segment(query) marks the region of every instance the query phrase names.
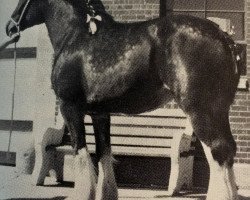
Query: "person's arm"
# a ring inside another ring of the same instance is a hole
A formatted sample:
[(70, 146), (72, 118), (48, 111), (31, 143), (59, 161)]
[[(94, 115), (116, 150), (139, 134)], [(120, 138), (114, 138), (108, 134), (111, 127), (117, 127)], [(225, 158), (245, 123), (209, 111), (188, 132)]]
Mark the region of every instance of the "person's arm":
[(4, 50), (7, 46), (17, 41), (18, 41), (18, 40), (20, 36), (20, 35), (21, 34), (18, 33), (14, 34), (10, 37), (6, 37), (0, 45), (0, 51)]

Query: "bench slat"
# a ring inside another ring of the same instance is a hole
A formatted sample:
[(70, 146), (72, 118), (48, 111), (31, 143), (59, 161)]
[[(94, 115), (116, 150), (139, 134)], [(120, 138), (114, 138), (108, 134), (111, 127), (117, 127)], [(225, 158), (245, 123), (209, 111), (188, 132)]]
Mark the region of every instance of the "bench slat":
[[(185, 127), (186, 123), (186, 120), (182, 118), (160, 118), (142, 117), (143, 116), (137, 117), (119, 116), (112, 116), (111, 119), (111, 123), (112, 125), (116, 124), (120, 125), (137, 126), (144, 126), (151, 127), (149, 126), (168, 127)], [(86, 116), (85, 119), (85, 123), (92, 123), (90, 116)]]
[[(179, 112), (168, 112), (164, 109), (159, 109), (156, 111), (130, 116), (122, 115), (118, 115), (112, 114), (111, 119), (111, 140), (112, 150), (115, 155), (126, 155), (149, 156), (154, 156), (167, 157), (171, 156), (172, 148), (171, 150), (171, 145), (176, 145), (173, 144), (175, 135), (179, 135), (183, 133), (186, 123), (186, 117)], [(95, 152), (95, 140), (93, 132), (92, 120), (90, 116), (86, 114), (85, 121), (85, 126), (87, 135), (86, 137), (88, 148), (91, 152)]]
[[(164, 137), (168, 138), (173, 137), (173, 134), (180, 134), (184, 132), (184, 129), (179, 128), (177, 129), (158, 128), (137, 127), (125, 127), (111, 126), (111, 135), (116, 136), (116, 135), (123, 136), (121, 135), (128, 136), (128, 135), (135, 136), (156, 137)], [(85, 127), (87, 135), (88, 134), (92, 134), (94, 133), (92, 125), (86, 125)]]
[[(171, 157), (172, 150), (169, 148), (148, 148), (150, 147), (145, 148), (139, 147), (126, 147), (116, 146), (112, 146), (112, 154), (115, 155), (135, 156), (141, 156), (160, 157)], [(73, 154), (73, 150), (71, 146), (67, 145), (68, 146), (62, 146), (56, 147), (56, 151), (61, 152), (63, 152), (67, 154)], [(91, 144), (89, 144), (87, 145), (89, 153), (94, 153), (95, 151), (95, 145)]]
[(138, 115), (145, 116), (160, 116), (167, 117), (165, 116), (170, 117), (181, 117), (186, 118), (186, 116), (184, 112), (180, 109), (172, 109), (160, 108), (158, 109), (153, 111), (147, 112), (140, 114)]
[[(133, 146), (144, 146), (151, 147), (149, 146), (156, 147), (167, 147), (165, 148), (171, 147), (171, 143), (172, 139), (153, 138), (145, 138), (127, 137), (118, 137), (115, 136), (111, 137), (111, 145), (116, 145)], [(95, 139), (93, 135), (87, 135), (86, 138), (86, 142), (88, 143), (93, 144), (95, 143)]]

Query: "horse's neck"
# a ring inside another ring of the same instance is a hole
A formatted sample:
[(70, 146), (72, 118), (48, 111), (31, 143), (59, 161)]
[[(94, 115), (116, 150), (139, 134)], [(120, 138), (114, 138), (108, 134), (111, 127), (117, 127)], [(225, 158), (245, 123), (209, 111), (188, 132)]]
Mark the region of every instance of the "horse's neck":
[[(87, 41), (89, 37), (89, 26), (87, 23), (86, 17), (87, 15), (80, 18), (74, 14), (73, 6), (66, 9), (61, 7), (61, 10), (55, 11), (57, 12), (50, 11), (51, 14), (47, 15), (46, 25), (48, 30), (50, 39), (55, 52), (55, 53), (60, 52), (67, 46), (76, 44), (85, 40)], [(101, 25), (103, 26), (101, 27), (106, 27), (113, 23), (114, 22), (112, 18), (108, 15), (102, 15), (108, 18), (105, 20), (103, 19), (102, 23), (106, 23)]]
[(78, 16), (77, 16), (75, 11), (74, 10), (73, 6), (68, 5), (63, 1), (62, 1), (56, 5), (53, 5), (58, 1), (51, 1), (52, 5), (48, 5), (48, 10), (44, 12), (46, 12), (46, 16), (45, 23), (48, 30), (50, 39), (55, 52), (60, 51), (60, 50), (63, 46), (68, 45), (73, 42), (73, 40), (77, 38), (80, 34), (84, 35), (84, 33), (88, 34), (88, 28), (86, 23), (84, 23), (85, 21), (86, 16), (83, 15), (82, 19)]
[(58, 24), (59, 25), (52, 28), (51, 28), (50, 24), (46, 24), (49, 34), (50, 39), (55, 52), (55, 53), (59, 52), (68, 45), (73, 45), (75, 40), (78, 38), (79, 38), (80, 32), (78, 28), (69, 26), (64, 26), (64, 24), (63, 23), (61, 27), (59, 22)]

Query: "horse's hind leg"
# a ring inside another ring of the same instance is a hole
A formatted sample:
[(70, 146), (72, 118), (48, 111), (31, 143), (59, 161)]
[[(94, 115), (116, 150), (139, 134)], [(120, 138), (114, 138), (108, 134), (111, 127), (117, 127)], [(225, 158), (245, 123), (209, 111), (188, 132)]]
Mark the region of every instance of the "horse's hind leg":
[(96, 184), (95, 173), (93, 165), (89, 154), (87, 151), (85, 135), (85, 130), (83, 118), (83, 113), (80, 105), (74, 102), (62, 102), (61, 107), (61, 111), (68, 128), (71, 135), (74, 151), (75, 149), (75, 164), (74, 168), (75, 172), (75, 184), (74, 189), (75, 189), (72, 199), (79, 200), (95, 200), (95, 188)]
[(209, 164), (210, 170), (210, 178), (208, 192), (207, 196), (207, 200), (237, 200), (238, 198), (236, 186), (233, 169), (233, 162), (236, 151), (236, 144), (231, 133), (229, 124), (228, 115), (228, 111), (215, 111), (217, 112), (211, 111), (201, 110), (197, 111), (190, 114), (195, 134), (201, 141)]
[(96, 141), (96, 152), (98, 160), (98, 167), (99, 171), (97, 187), (96, 192), (96, 200), (117, 200), (118, 198), (118, 194), (116, 182), (114, 173), (113, 168), (113, 159), (111, 154), (110, 133), (110, 115), (108, 114), (98, 114), (90, 116), (92, 117), (95, 135)]

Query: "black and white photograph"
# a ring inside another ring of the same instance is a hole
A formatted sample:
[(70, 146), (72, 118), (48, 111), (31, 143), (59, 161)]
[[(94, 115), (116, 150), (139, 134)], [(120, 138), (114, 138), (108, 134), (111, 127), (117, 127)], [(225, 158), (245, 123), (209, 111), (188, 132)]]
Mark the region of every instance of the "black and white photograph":
[(250, 95), (249, 91), (250, 71), (250, 0), (0, 0), (0, 200), (250, 200)]

